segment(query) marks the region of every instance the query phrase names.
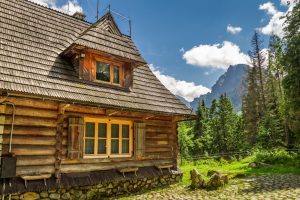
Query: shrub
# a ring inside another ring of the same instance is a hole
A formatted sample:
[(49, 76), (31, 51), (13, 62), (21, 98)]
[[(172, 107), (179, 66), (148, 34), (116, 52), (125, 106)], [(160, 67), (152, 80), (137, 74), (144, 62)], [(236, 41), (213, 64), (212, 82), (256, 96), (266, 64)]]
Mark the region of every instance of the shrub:
[(255, 159), (256, 161), (271, 164), (287, 164), (293, 162), (295, 162), (297, 156), (298, 155), (294, 153), (290, 153), (282, 149), (275, 149), (271, 150), (259, 150), (254, 153)]

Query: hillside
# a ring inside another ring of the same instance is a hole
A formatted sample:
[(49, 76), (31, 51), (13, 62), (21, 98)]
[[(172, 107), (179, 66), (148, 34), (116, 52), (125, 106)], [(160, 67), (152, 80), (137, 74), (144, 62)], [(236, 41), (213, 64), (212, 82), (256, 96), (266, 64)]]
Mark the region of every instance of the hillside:
[(189, 104), (193, 108), (194, 112), (197, 109), (199, 102), (203, 99), (209, 108), (213, 99), (218, 99), (220, 95), (226, 93), (227, 95), (231, 100), (236, 111), (240, 111), (241, 110), (242, 98), (246, 90), (245, 84), (246, 72), (248, 68), (248, 66), (243, 64), (239, 64), (239, 65), (230, 66), (226, 72), (222, 75), (221, 75), (217, 81), (213, 86), (210, 93), (206, 94), (194, 99), (195, 100)]

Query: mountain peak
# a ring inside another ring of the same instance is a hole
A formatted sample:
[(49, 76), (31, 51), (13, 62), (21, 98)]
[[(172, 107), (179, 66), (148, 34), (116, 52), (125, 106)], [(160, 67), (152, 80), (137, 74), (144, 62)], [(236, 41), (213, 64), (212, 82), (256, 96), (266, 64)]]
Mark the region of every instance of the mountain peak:
[(245, 81), (246, 77), (247, 69), (250, 67), (244, 64), (238, 64), (236, 65), (231, 65), (224, 74), (219, 77), (219, 78), (213, 86), (211, 92), (194, 99), (194, 101), (190, 103), (191, 107), (195, 110), (197, 109), (198, 105), (201, 100), (204, 100), (207, 106), (211, 106), (211, 103), (213, 99), (219, 99), (220, 95), (226, 93), (226, 94), (231, 100), (236, 111), (240, 111), (242, 102), (242, 98), (245, 93), (246, 89)]

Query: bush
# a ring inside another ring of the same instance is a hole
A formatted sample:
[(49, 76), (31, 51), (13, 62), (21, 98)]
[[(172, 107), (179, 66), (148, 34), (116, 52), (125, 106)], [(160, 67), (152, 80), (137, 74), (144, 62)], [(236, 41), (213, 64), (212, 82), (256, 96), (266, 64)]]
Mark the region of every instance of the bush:
[(295, 162), (297, 157), (297, 154), (288, 152), (282, 149), (275, 149), (271, 150), (260, 150), (255, 152), (254, 155), (256, 161), (271, 164), (286, 164)]

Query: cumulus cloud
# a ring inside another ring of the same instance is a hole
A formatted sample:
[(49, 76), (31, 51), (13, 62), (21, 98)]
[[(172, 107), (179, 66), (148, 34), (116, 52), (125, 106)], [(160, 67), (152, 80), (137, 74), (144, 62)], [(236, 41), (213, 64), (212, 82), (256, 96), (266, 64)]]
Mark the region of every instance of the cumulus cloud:
[(240, 27), (235, 27), (229, 24), (227, 27), (227, 32), (232, 34), (236, 34), (242, 31), (242, 28)]
[(77, 0), (68, 0), (64, 5), (60, 6), (57, 5), (57, 0), (29, 0), (31, 1), (44, 6), (51, 8), (56, 10), (67, 14), (72, 15), (76, 12), (83, 12), (83, 10), (81, 6), (79, 4)]
[(189, 102), (193, 102), (194, 98), (198, 97), (203, 94), (205, 94), (211, 91), (210, 89), (205, 87), (201, 85), (197, 85), (193, 82), (187, 82), (182, 80), (178, 80), (171, 76), (163, 74), (158, 68), (151, 64), (150, 68), (155, 75), (167, 89), (168, 89), (175, 95), (177, 95), (183, 98)]
[(281, 4), (282, 5), (287, 7), (287, 11), (286, 12), (282, 12), (277, 9), (276, 8), (273, 3), (269, 2), (262, 4), (259, 7), (259, 9), (265, 11), (269, 16), (270, 14), (270, 19), (267, 25), (258, 29), (260, 32), (266, 35), (270, 35), (274, 34), (280, 37), (283, 37), (284, 33), (283, 31), (284, 27), (284, 23), (285, 19), (283, 17), (289, 12), (290, 12), (295, 5), (295, 3), (294, 1), (284, 0), (280, 0)]
[(186, 51), (183, 55), (183, 59), (185, 59), (187, 64), (189, 64), (200, 67), (206, 67), (220, 69), (227, 69), (230, 65), (241, 64), (247, 64), (249, 60), (249, 56), (241, 52), (239, 46), (233, 43), (228, 41), (225, 41), (221, 44), (205, 45), (203, 44), (196, 46), (191, 49)]

